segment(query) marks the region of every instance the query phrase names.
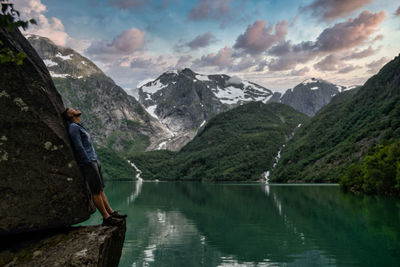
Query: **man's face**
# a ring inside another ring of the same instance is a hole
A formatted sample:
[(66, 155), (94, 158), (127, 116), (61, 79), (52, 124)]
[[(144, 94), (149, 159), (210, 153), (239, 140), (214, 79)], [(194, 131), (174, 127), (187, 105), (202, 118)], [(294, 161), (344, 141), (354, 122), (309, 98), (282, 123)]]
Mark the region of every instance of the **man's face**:
[(68, 108), (67, 113), (67, 114), (69, 118), (78, 117), (83, 113), (81, 112), (77, 109), (72, 108)]

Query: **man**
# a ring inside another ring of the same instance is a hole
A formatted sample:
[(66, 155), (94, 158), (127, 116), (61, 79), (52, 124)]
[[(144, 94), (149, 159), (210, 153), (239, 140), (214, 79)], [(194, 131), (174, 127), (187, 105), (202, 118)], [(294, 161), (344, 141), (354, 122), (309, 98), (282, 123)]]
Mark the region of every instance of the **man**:
[(101, 171), (101, 168), (97, 160), (97, 156), (90, 136), (86, 130), (81, 124), (80, 116), (83, 113), (78, 110), (73, 108), (66, 108), (62, 115), (69, 123), (68, 132), (70, 136), (77, 161), (81, 169), (83, 176), (88, 183), (92, 194), (92, 198), (95, 205), (103, 217), (103, 225), (111, 226), (120, 225), (127, 216), (123, 214), (120, 214), (112, 209), (104, 192), (104, 182)]

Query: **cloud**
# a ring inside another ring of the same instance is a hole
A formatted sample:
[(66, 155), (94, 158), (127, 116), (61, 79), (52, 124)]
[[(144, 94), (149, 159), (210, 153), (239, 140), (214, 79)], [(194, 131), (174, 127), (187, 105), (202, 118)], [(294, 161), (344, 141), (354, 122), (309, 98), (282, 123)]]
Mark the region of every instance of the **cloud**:
[(400, 16), (400, 6), (399, 6), (395, 13), (395, 16)]
[(209, 19), (218, 20), (231, 13), (232, 9), (230, 5), (231, 0), (200, 0), (197, 5), (193, 7), (190, 11), (188, 16), (188, 20), (196, 21), (199, 20), (204, 20)]
[(256, 20), (253, 25), (249, 25), (244, 33), (238, 36), (237, 40), (233, 47), (236, 49), (240, 49), (244, 52), (253, 55), (257, 55), (262, 53), (269, 49), (273, 45), (282, 41), (285, 37), (287, 33), (287, 29), (288, 23), (286, 20), (278, 22), (275, 27), (272, 25), (266, 27), (266, 21), (260, 20)]
[(357, 18), (353, 19), (349, 19), (342, 23), (335, 24), (332, 28), (327, 28), (318, 36), (316, 45), (319, 50), (324, 51), (335, 51), (349, 48), (364, 44), (368, 40), (371, 35), (375, 33), (380, 23), (384, 20), (386, 16), (386, 12), (382, 11), (374, 14), (369, 11), (363, 11)]
[(143, 49), (146, 41), (145, 38), (146, 33), (136, 28), (132, 28), (122, 32), (121, 34), (117, 36), (111, 41), (95, 41), (87, 48), (86, 53), (90, 55), (107, 58), (107, 57), (117, 55), (128, 55)]
[(227, 46), (224, 46), (226, 47), (220, 49), (217, 53), (212, 53), (203, 56), (199, 59), (194, 60), (193, 65), (195, 67), (204, 67), (211, 66), (218, 67), (221, 69), (227, 67), (233, 63), (233, 49)]
[(64, 27), (60, 19), (53, 17), (49, 18), (45, 17), (42, 13), (47, 12), (46, 6), (42, 4), (40, 0), (31, 0), (27, 1), (19, 0), (15, 0), (14, 3), (16, 9), (20, 11), (23, 19), (29, 19), (33, 18), (37, 21), (37, 25), (30, 25), (28, 29), (25, 33), (34, 34), (41, 36), (47, 37), (52, 40), (56, 44), (62, 46), (66, 45), (68, 37), (68, 34), (64, 32)]
[(194, 50), (200, 48), (205, 47), (211, 44), (211, 43), (215, 43), (217, 39), (216, 38), (211, 32), (207, 32), (207, 33), (200, 35), (196, 37), (191, 41), (187, 43), (187, 46)]
[(361, 68), (360, 66), (356, 65), (348, 65), (344, 66), (338, 70), (338, 73), (343, 74), (345, 74), (355, 70)]
[(191, 64), (192, 56), (190, 55), (183, 55), (185, 56), (180, 56), (176, 63), (175, 68), (179, 69), (187, 67)]
[(185, 42), (177, 45), (173, 48), (177, 51), (180, 51), (182, 48), (187, 47), (193, 50), (196, 50), (200, 48), (206, 47), (213, 43), (217, 42), (217, 40), (215, 36), (210, 32), (208, 32), (197, 36), (192, 40), (188, 42)]
[[(289, 42), (285, 42), (271, 48), (272, 51), (276, 57), (268, 61), (267, 66), (270, 71), (278, 71), (294, 69), (297, 64), (304, 63), (308, 62), (316, 57), (320, 54), (318, 51), (314, 51), (311, 47), (309, 42), (304, 42), (299, 44), (293, 45)], [(288, 52), (285, 53), (281, 52), (285, 49), (288, 49)], [(280, 47), (283, 46), (284, 48)]]
[(370, 73), (374, 74), (378, 72), (381, 68), (382, 66), (388, 62), (388, 59), (386, 57), (382, 57), (381, 59), (373, 61), (365, 65), (368, 69), (368, 73)]
[(373, 42), (380, 40), (383, 40), (384, 38), (385, 37), (381, 34), (377, 35), (372, 41)]
[(47, 7), (42, 4), (40, 0), (14, 0), (15, 7), (21, 14), (21, 18), (25, 20), (30, 19), (35, 19), (38, 25), (29, 25), (29, 28), (22, 33), (27, 34), (33, 34), (49, 38), (51, 40), (57, 45), (62, 46), (67, 46), (72, 48), (80, 52), (87, 48), (89, 42), (85, 40), (78, 40), (70, 36), (65, 32), (63, 24), (61, 20), (55, 17), (47, 18), (43, 13), (47, 12)]
[(331, 54), (323, 59), (319, 62), (313, 65), (315, 69), (317, 69), (321, 71), (334, 71), (338, 69), (338, 66), (341, 62), (339, 58), (335, 55), (333, 55)]
[[(331, 27), (324, 30), (317, 38), (315, 42), (309, 41), (302, 42), (298, 44), (293, 44), (289, 41), (284, 41), (272, 47), (267, 51), (269, 55), (274, 56), (267, 64), (270, 71), (278, 71), (292, 69), (299, 63), (305, 63), (316, 58), (335, 52), (344, 51), (373, 42), (370, 38), (378, 29), (379, 25), (387, 15), (384, 11), (376, 13), (375, 14), (368, 11), (363, 11), (359, 16), (354, 19), (349, 19), (344, 22), (335, 24)], [(316, 68), (323, 69), (329, 69), (334, 67), (326, 65), (326, 61), (321, 62), (316, 64)]]
[(162, 65), (162, 63), (158, 62), (154, 63), (152, 59), (150, 58), (135, 58), (130, 61), (130, 67), (133, 69), (145, 69), (154, 67), (156, 65)]
[(331, 21), (338, 18), (344, 17), (349, 14), (372, 2), (374, 0), (353, 0), (349, 1), (339, 0), (314, 0), (312, 3), (304, 7), (300, 8), (301, 11), (310, 12), (314, 16), (318, 17), (321, 20), (327, 21)]
[(381, 48), (381, 47), (376, 48), (378, 49), (373, 49), (370, 45), (367, 49), (363, 50), (358, 52), (359, 51), (354, 51), (353, 53), (348, 56), (341, 58), (344, 60), (360, 59), (363, 58), (371, 56), (377, 53)]
[(290, 73), (291, 76), (303, 76), (309, 72), (311, 70), (307, 67), (303, 67), (303, 68), (296, 70), (292, 70)]

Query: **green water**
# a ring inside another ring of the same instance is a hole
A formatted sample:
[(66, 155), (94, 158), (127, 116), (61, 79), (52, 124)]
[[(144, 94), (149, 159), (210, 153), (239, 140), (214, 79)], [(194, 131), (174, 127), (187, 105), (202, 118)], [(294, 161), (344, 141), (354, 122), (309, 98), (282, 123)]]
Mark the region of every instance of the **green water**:
[[(185, 183), (117, 182), (108, 182), (105, 191), (113, 207), (128, 214), (127, 232), (119, 266), (297, 266), (400, 266), (400, 200), (380, 197), (363, 197), (342, 193), (337, 186), (287, 185), (237, 184)], [(85, 224), (99, 224), (101, 220), (98, 212)]]

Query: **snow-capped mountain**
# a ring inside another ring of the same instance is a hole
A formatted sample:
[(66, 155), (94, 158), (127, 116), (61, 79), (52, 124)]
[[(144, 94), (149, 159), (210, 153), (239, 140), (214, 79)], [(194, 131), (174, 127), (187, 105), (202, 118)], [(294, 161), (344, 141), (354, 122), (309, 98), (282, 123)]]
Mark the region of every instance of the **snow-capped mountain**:
[(348, 87), (337, 85), (323, 80), (321, 79), (311, 78), (304, 81), (296, 86), (292, 89), (288, 89), (284, 94), (277, 92), (272, 96), (268, 102), (276, 102), (286, 104), (305, 114), (309, 116), (313, 116), (323, 107), (328, 104), (335, 95), (341, 92), (348, 90), (354, 89), (355, 86)]
[(247, 102), (254, 101), (261, 101), (266, 103), (273, 94), (270, 90), (251, 82), (223, 74), (219, 75), (204, 75), (196, 73), (187, 68), (186, 69), (170, 71), (164, 73), (156, 79), (144, 85), (139, 88), (139, 102), (143, 104), (148, 112), (169, 128), (174, 135), (181, 135), (189, 132), (189, 136), (193, 136), (197, 132), (198, 128), (202, 126), (212, 117), (217, 114)]

